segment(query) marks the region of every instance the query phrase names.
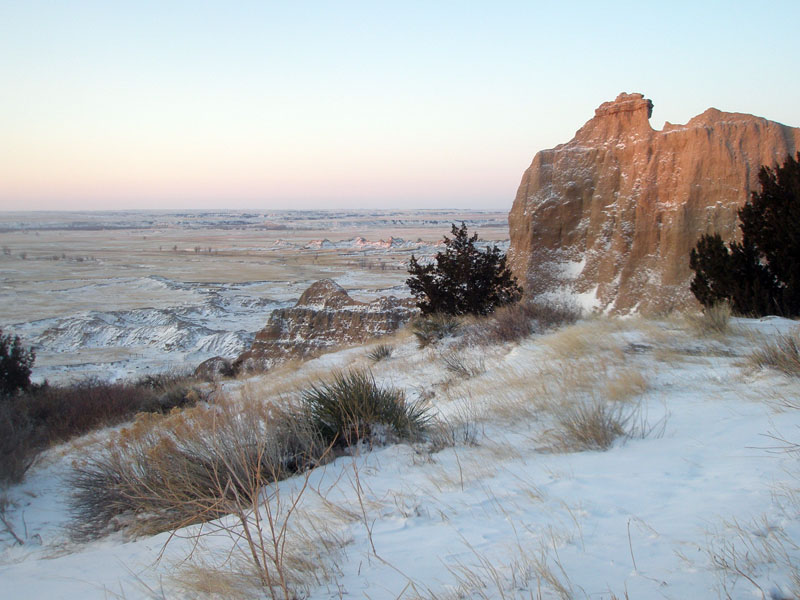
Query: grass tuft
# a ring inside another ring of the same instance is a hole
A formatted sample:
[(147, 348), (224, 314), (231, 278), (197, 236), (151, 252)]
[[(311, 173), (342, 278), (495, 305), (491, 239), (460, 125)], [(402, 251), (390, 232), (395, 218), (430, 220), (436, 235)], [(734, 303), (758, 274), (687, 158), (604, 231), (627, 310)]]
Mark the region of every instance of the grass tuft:
[(311, 422), (326, 443), (338, 446), (348, 446), (365, 439), (369, 440), (382, 430), (387, 429), (400, 439), (415, 439), (426, 429), (431, 417), (425, 402), (406, 403), (404, 392), (395, 388), (378, 386), (368, 370), (352, 370), (348, 372), (335, 372), (331, 381), (314, 384), (302, 394), (302, 401), (309, 413)]
[(441, 358), (445, 366), (446, 370), (456, 375), (466, 379), (482, 374), (486, 371), (485, 363), (482, 358), (473, 361), (457, 351), (448, 351), (441, 354)]
[(376, 363), (388, 358), (393, 354), (394, 347), (388, 344), (379, 344), (367, 353), (367, 358), (372, 361)]
[(688, 317), (691, 325), (698, 333), (705, 336), (712, 335), (724, 335), (730, 333), (730, 321), (732, 314), (731, 305), (727, 302), (720, 302), (711, 306), (705, 307), (700, 315), (691, 315)]
[(765, 344), (750, 355), (748, 360), (750, 364), (757, 368), (772, 368), (792, 377), (800, 377), (800, 330), (793, 333), (779, 335), (774, 342)]
[(152, 534), (218, 518), (230, 512), (230, 506), (242, 500), (252, 501), (253, 481), (273, 482), (305, 469), (324, 455), (324, 446), (307, 420), (297, 418), (298, 413), (253, 400), (239, 402), (223, 401), (213, 406), (201, 406), (168, 415), (141, 415), (133, 425), (113, 435), (103, 451), (94, 451), (75, 464), (68, 480), (74, 490), (71, 502), (75, 539), (92, 539), (125, 526), (131, 534)]
[(549, 437), (555, 450), (570, 452), (583, 451), (604, 451), (610, 448), (617, 439), (627, 435), (626, 428), (631, 418), (620, 405), (611, 405), (605, 402), (591, 401), (589, 402), (576, 402), (568, 406), (556, 416), (557, 427), (549, 432)]

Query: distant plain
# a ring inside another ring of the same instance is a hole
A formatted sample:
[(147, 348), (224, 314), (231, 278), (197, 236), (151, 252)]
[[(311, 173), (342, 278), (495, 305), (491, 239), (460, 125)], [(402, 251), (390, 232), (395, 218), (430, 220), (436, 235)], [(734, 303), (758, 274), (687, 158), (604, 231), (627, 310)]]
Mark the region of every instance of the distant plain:
[(464, 222), (483, 239), (507, 249), (507, 212), (450, 210), (223, 211), (168, 211), (0, 213), (0, 327), (6, 332), (20, 335), (37, 350), (35, 377), (53, 380), (76, 379), (86, 375), (115, 379), (168, 368), (186, 369), (214, 354), (233, 355), (243, 349), (274, 308), (291, 305), (313, 281), (330, 277), (362, 301), (381, 295), (407, 296), (406, 269), (411, 253), (429, 257), (453, 223)]

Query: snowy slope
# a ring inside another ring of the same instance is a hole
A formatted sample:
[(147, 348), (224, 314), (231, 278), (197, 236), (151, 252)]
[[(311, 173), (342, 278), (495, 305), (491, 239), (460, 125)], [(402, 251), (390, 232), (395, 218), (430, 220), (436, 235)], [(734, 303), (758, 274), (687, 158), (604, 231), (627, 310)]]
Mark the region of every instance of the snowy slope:
[[(453, 425), (460, 443), (436, 452), (422, 446), (393, 445), (345, 456), (312, 472), (291, 524), (286, 551), (313, 559), (306, 582), (295, 587), (301, 597), (316, 598), (675, 598), (791, 598), (800, 550), (798, 459), (775, 438), (798, 441), (800, 383), (781, 374), (747, 367), (745, 358), (756, 344), (797, 325), (784, 319), (737, 320), (734, 333), (724, 337), (699, 338), (684, 322), (594, 319), (516, 344), (486, 348), (419, 348), (401, 335), (391, 357), (372, 366), (378, 381), (404, 388), (410, 397), (428, 396), (436, 410)], [(208, 596), (178, 581), (188, 568), (227, 556), (233, 544), (229, 536), (207, 537), (193, 555), (192, 527), (169, 540), (169, 533), (131, 541), (118, 534), (83, 546), (67, 541), (64, 500), (68, 492), (59, 481), (73, 459), (92, 447), (88, 443), (51, 450), (21, 486), (8, 490), (7, 519), (26, 544), (16, 545), (8, 533), (0, 534), (0, 598), (195, 598)], [(628, 438), (619, 438), (607, 452), (558, 450), (559, 412), (586, 400), (612, 403), (627, 417)], [(369, 363), (362, 347), (323, 356), (282, 377), (317, 378), (335, 368)], [(448, 350), (476, 368), (476, 376), (465, 380), (447, 371), (441, 357)], [(279, 384), (267, 377), (230, 384), (230, 394)], [(301, 488), (301, 476), (280, 483), (284, 499)], [(200, 571), (215, 576), (207, 563)], [(189, 577), (198, 585), (198, 570)]]
[[(80, 292), (93, 295), (134, 293), (145, 294), (165, 288), (175, 293), (178, 300), (175, 305), (161, 308), (138, 308), (127, 310), (94, 310), (11, 325), (10, 329), (21, 336), (37, 350), (37, 358), (33, 375), (36, 380), (48, 379), (53, 382), (95, 374), (105, 378), (128, 377), (146, 370), (161, 370), (170, 368), (191, 369), (207, 358), (214, 356), (235, 357), (249, 346), (256, 332), (263, 327), (272, 310), (292, 305), (292, 298), (278, 287), (259, 282), (238, 284), (188, 283), (153, 276), (144, 278), (122, 278), (65, 289), (62, 293), (73, 295)], [(278, 295), (263, 296), (265, 290)]]

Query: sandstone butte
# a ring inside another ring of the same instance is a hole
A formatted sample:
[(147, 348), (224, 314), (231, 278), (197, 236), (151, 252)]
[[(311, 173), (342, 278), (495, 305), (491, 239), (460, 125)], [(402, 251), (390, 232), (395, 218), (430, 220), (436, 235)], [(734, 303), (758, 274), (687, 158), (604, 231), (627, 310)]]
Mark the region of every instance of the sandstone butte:
[[(234, 361), (233, 368), (247, 371), (264, 370), (293, 358), (305, 359), (344, 345), (361, 344), (373, 338), (394, 332), (416, 312), (410, 300), (400, 300), (394, 297), (381, 297), (368, 303), (355, 300), (340, 286), (329, 278), (313, 283), (301, 296), (294, 307), (274, 310), (270, 315), (266, 326), (257, 333), (252, 346)], [(218, 368), (212, 363), (207, 361), (209, 368)]]
[(729, 113), (710, 108), (684, 125), (666, 124), (661, 132), (649, 126), (653, 103), (642, 95), (621, 93), (613, 102), (603, 103), (570, 142), (538, 152), (524, 174), (509, 216), (510, 241), (509, 264), (528, 294), (581, 294), (583, 303), (608, 312), (661, 311), (697, 305), (688, 287), (693, 274), (689, 267), (689, 254), (701, 234), (717, 232), (729, 241), (738, 235), (737, 211), (750, 197), (750, 192), (759, 189), (757, 176), (761, 165), (775, 166), (800, 149), (800, 130), (748, 114)]

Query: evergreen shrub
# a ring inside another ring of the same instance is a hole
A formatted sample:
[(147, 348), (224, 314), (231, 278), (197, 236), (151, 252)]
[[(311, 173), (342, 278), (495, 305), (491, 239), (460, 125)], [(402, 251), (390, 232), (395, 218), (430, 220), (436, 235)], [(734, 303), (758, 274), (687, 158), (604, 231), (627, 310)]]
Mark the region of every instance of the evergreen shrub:
[(432, 263), (420, 264), (412, 254), (407, 272), (412, 276), (406, 282), (423, 314), (442, 313), (453, 315), (464, 315), (468, 314), (483, 315), (491, 313), (498, 307), (515, 302), (521, 298), (522, 290), (506, 264), (506, 255), (495, 246), (491, 246), (482, 251), (475, 246), (479, 235), (469, 236), (466, 225), (462, 221), (461, 228), (452, 225), (452, 239), (444, 237), (445, 250), (436, 254)]
[(795, 159), (788, 155), (783, 165), (773, 169), (763, 165), (759, 173), (760, 192), (752, 192), (751, 199), (738, 212), (742, 237), (741, 242), (733, 241), (726, 245), (719, 234), (707, 234), (702, 236), (690, 254), (690, 266), (695, 273), (691, 286), (692, 293), (704, 307), (710, 307), (727, 300), (736, 313), (755, 316), (774, 314), (789, 316), (800, 316), (800, 151)]

